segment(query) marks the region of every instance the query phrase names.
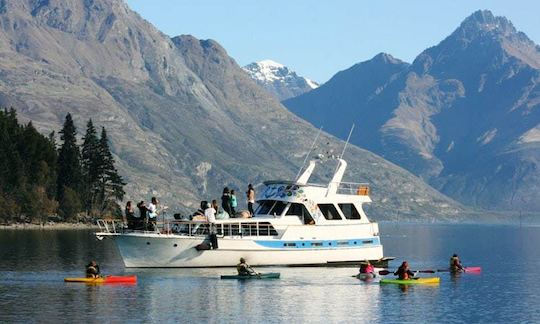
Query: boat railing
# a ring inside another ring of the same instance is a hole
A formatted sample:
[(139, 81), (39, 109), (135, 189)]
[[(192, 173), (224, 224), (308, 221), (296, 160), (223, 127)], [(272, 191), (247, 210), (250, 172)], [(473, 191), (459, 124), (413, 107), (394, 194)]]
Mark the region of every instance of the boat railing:
[(171, 221), (168, 228), (171, 234), (177, 234), (191, 236), (209, 235), (212, 228), (218, 236), (222, 237), (227, 236), (276, 236), (279, 234), (269, 222), (232, 222), (212, 224), (206, 222), (196, 221)]
[(98, 219), (96, 222), (99, 228), (99, 232), (104, 233), (117, 233), (115, 234), (122, 233), (136, 232), (149, 233), (156, 233), (163, 232), (163, 228), (162, 224), (156, 224), (156, 226), (142, 225), (141, 224), (141, 228), (136, 229), (132, 229), (127, 226), (123, 220), (115, 219)]
[(229, 236), (276, 236), (279, 234), (269, 222), (241, 222), (243, 221), (213, 224), (203, 221), (163, 221), (157, 222), (153, 228), (147, 226), (141, 229), (130, 229), (120, 220), (109, 220), (99, 219), (97, 222), (101, 232), (108, 233), (154, 233), (169, 234), (187, 236), (205, 236), (209, 234), (213, 231), (220, 237)]
[(352, 195), (369, 196), (370, 192), (370, 187), (369, 183), (365, 183), (343, 182), (338, 182), (337, 185), (337, 194), (350, 195)]

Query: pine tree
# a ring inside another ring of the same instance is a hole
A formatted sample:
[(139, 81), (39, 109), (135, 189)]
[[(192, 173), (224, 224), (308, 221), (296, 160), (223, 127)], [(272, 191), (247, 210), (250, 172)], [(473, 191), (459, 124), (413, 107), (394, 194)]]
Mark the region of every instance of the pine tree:
[(115, 162), (109, 147), (107, 134), (105, 129), (103, 126), (99, 143), (99, 152), (98, 171), (100, 175), (100, 189), (98, 195), (99, 202), (101, 203), (101, 211), (104, 213), (113, 213), (119, 208), (117, 201), (122, 200), (125, 193), (123, 189), (125, 183), (120, 175), (114, 165)]
[(83, 201), (87, 214), (91, 213), (96, 200), (96, 198), (99, 188), (99, 142), (96, 130), (91, 119), (87, 122), (87, 128), (86, 133), (83, 139), (83, 143), (81, 153), (81, 159), (83, 182)]
[(62, 129), (60, 132), (61, 136), (60, 138), (63, 142), (59, 150), (58, 159), (57, 186), (57, 198), (60, 203), (60, 211), (64, 208), (68, 208), (68, 206), (63, 204), (63, 202), (69, 201), (70, 212), (65, 214), (70, 217), (74, 215), (73, 210), (73, 206), (79, 206), (80, 202), (73, 201), (77, 198), (80, 199), (80, 197), (74, 197), (70, 192), (70, 196), (68, 200), (64, 199), (64, 191), (68, 188), (79, 194), (82, 186), (82, 180), (79, 148), (76, 143), (76, 129), (72, 119), (71, 114), (67, 113), (65, 121)]

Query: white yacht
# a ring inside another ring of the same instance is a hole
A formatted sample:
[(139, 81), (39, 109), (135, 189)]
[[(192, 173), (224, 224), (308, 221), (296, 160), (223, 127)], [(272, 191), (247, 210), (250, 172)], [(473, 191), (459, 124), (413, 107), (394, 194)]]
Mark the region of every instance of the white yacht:
[(337, 159), (338, 165), (332, 179), (325, 185), (308, 183), (318, 162), (312, 160), (306, 169), (294, 182), (286, 181), (267, 181), (257, 198), (258, 206), (253, 217), (218, 220), (213, 224), (203, 221), (179, 221), (163, 222), (153, 231), (132, 231), (120, 230), (109, 222), (99, 221), (100, 231), (96, 235), (99, 239), (112, 238), (117, 245), (126, 267), (216, 267), (236, 265), (241, 257), (246, 258), (249, 264), (258, 266), (275, 265), (300, 266), (316, 266), (354, 264), (367, 260), (384, 267), (390, 258), (383, 258), (383, 247), (380, 240), (378, 224), (369, 221), (362, 207), (371, 201), (367, 184), (341, 182), (348, 163), (342, 159)]

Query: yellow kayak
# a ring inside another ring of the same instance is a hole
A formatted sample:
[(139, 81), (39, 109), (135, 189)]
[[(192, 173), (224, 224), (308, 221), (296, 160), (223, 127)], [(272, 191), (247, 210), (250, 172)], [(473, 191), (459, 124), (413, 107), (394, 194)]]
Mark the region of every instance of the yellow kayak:
[(380, 284), (403, 284), (407, 285), (412, 284), (439, 284), (440, 282), (440, 278), (438, 277), (430, 277), (426, 278), (414, 278), (406, 280), (394, 279), (382, 279), (380, 280)]

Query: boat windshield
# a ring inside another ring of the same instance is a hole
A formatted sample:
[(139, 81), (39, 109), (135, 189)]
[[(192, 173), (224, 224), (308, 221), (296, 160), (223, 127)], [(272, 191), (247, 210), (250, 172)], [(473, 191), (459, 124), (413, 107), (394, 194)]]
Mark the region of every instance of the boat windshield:
[(264, 200), (262, 201), (261, 201), (256, 211), (255, 212), (256, 215), (273, 215), (280, 216), (283, 212), (287, 204), (286, 202), (271, 200)]
[(314, 224), (314, 221), (311, 215), (304, 205), (299, 203), (291, 203), (286, 213), (287, 216), (297, 216), (301, 219), (304, 224), (308, 224), (309, 225)]

